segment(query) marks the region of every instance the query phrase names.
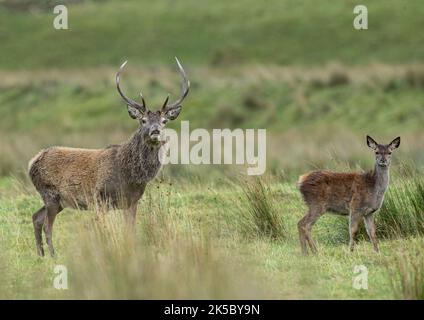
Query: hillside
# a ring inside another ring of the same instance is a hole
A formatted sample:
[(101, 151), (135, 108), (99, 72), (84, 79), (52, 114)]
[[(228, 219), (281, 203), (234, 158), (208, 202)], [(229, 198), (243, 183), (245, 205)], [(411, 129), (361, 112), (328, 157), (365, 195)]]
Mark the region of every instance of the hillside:
[[(424, 4), (421, 0), (399, 1), (394, 0), (380, 1), (361, 1), (369, 10), (369, 30), (359, 32), (353, 28), (353, 9), (357, 1), (336, 1), (326, 0), (318, 2), (303, 0), (271, 0), (264, 3), (252, 0), (232, 2), (223, 0), (203, 2), (194, 0), (178, 1), (167, 0), (159, 1), (138, 0), (122, 1), (60, 1), (60, 3), (69, 3), (69, 30), (57, 31), (52, 26), (54, 16), (52, 9), (38, 4), (39, 10), (22, 11), (22, 6), (4, 4), (22, 2), (13, 0), (2, 0), (0, 4), (0, 69), (26, 69), (84, 67), (91, 66), (118, 65), (124, 57), (135, 63), (146, 65), (167, 64), (170, 58), (176, 55), (193, 65), (228, 66), (253, 63), (287, 65), (321, 65), (335, 60), (345, 64), (360, 64), (376, 62), (389, 63), (403, 63), (422, 62), (424, 57), (424, 34), (418, 31), (424, 29)], [(43, 1), (27, 0), (23, 3), (48, 3)], [(59, 1), (48, 1), (53, 4)]]

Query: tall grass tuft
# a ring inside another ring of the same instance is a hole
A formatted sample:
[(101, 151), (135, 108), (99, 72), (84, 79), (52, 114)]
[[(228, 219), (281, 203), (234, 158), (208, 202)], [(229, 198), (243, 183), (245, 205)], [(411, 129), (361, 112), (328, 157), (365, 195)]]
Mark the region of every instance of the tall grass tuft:
[(378, 235), (383, 238), (394, 238), (403, 237), (424, 235), (424, 179), (420, 173), (416, 171), (412, 172), (411, 171), (401, 173), (396, 182), (390, 186), (381, 209), (377, 216)]
[(399, 248), (398, 254), (391, 260), (387, 264), (388, 272), (392, 289), (394, 294), (394, 298), (398, 299), (417, 300), (424, 300), (424, 257), (422, 254), (422, 250), (424, 243), (422, 239), (414, 239), (408, 244), (408, 248)]
[(272, 192), (269, 185), (260, 178), (253, 178), (241, 182), (241, 186), (243, 193), (242, 197), (240, 199), (241, 205), (239, 208), (239, 213), (241, 232), (249, 237), (255, 236), (266, 237), (273, 239), (286, 239), (288, 235), (286, 226), (280, 212), (278, 212), (272, 198)]

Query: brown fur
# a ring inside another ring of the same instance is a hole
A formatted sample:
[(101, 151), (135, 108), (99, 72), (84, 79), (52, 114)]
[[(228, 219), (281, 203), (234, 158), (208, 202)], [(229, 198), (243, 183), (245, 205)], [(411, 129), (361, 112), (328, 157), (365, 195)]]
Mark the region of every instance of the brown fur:
[(308, 208), (308, 213), (299, 221), (298, 225), (301, 248), (303, 253), (307, 254), (307, 245), (313, 252), (317, 251), (316, 245), (311, 236), (311, 231), (313, 226), (319, 218), (326, 212), (330, 212), (349, 216), (350, 242), (350, 247), (353, 251), (356, 235), (359, 227), (359, 223), (363, 218), (369, 237), (373, 244), (375, 250), (378, 251), (378, 247), (373, 214), (381, 207), (389, 182), (389, 169), (391, 157), (391, 152), (400, 145), (400, 138), (397, 138), (387, 145), (381, 145), (375, 142), (371, 137), (367, 136), (367, 145), (374, 150), (376, 155), (376, 163), (373, 171), (365, 172), (339, 173), (321, 170), (308, 173), (299, 177), (298, 183), (298, 187)]
[(351, 205), (362, 205), (365, 203), (353, 203), (351, 202), (364, 201), (369, 198), (375, 185), (376, 181), (375, 173), (372, 171), (364, 173), (341, 173), (319, 170), (321, 171), (314, 171), (304, 175), (299, 178), (298, 186), (306, 204), (311, 205), (315, 203), (321, 203), (325, 210), (344, 215), (348, 215)]
[[(82, 210), (92, 207), (100, 210), (114, 208), (126, 210), (125, 216), (130, 224), (134, 223), (138, 199), (142, 197), (147, 183), (155, 177), (161, 166), (158, 153), (162, 144), (149, 141), (148, 127), (142, 127), (127, 141), (120, 145), (111, 146), (104, 149), (82, 149), (62, 147), (53, 147), (43, 150), (29, 162), (29, 175), (35, 187), (43, 199), (45, 206), (35, 213), (33, 218), (37, 247), (40, 255), (44, 254), (41, 243), (41, 229), (44, 225), (47, 242), (51, 242), (51, 237), (47, 235), (52, 227), (55, 216), (65, 207), (76, 208)], [(49, 219), (49, 211), (51, 215), (51, 223), (45, 223), (45, 219)], [(54, 248), (49, 243), (49, 248), (52, 253)]]

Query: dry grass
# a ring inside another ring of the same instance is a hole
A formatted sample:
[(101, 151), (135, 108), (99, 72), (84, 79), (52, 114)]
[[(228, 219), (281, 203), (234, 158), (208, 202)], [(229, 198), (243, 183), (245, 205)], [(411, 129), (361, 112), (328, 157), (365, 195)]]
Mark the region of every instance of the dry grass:
[[(385, 83), (395, 80), (408, 82), (411, 86), (419, 86), (423, 83), (424, 65), (420, 64), (401, 65), (373, 64), (362, 66), (349, 66), (333, 62), (321, 67), (282, 66), (276, 65), (259, 65), (255, 64), (239, 66), (235, 65), (221, 68), (198, 66), (192, 66), (188, 69), (191, 79), (207, 79), (209, 87), (225, 87), (229, 85), (244, 86), (254, 85), (266, 82), (276, 82), (291, 85), (299, 85), (299, 83), (319, 83), (323, 86), (331, 86), (339, 84), (362, 84)], [(63, 83), (91, 88), (100, 83), (107, 84), (114, 84), (114, 76), (117, 71), (118, 65), (116, 68), (110, 67), (102, 67), (78, 69), (69, 69), (64, 70), (58, 69), (0, 71), (0, 87), (4, 88), (16, 86), (25, 86), (43, 83), (48, 84)], [(160, 79), (159, 83), (165, 87), (169, 85), (173, 88), (178, 76), (171, 61), (167, 67), (154, 67), (134, 65), (127, 67), (125, 80), (129, 82), (137, 81), (137, 85), (145, 86)]]
[(181, 213), (169, 208), (166, 191), (157, 190), (147, 195), (145, 205), (147, 209), (142, 216), (141, 228), (136, 235), (127, 228), (120, 214), (112, 213), (106, 215), (101, 219), (91, 220), (83, 230), (79, 229), (75, 244), (70, 249), (72, 253), (66, 263), (72, 275), (72, 286), (70, 296), (81, 299), (222, 299), (226, 298), (247, 299), (264, 297), (264, 291), (251, 278), (245, 270), (241, 270), (235, 257), (216, 247), (210, 239), (200, 231), (192, 230), (189, 216), (181, 217)]

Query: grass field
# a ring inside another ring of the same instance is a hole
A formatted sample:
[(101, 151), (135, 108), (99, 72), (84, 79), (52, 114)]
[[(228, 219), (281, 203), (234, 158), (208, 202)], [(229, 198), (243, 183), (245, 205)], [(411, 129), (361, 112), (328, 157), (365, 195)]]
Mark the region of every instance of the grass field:
[[(424, 8), (420, 0), (403, 1), (389, 0), (383, 2), (366, 0), (360, 3), (367, 6), (369, 13), (369, 31), (359, 32), (353, 29), (353, 7), (359, 3), (351, 0), (341, 1), (321, 0), (318, 5), (313, 1), (305, 0), (267, 1), (266, 4), (252, 0), (231, 2), (220, 0), (207, 4), (194, 0), (178, 1), (166, 0), (154, 2), (144, 0), (116, 1), (68, 1), (2, 0), (7, 3), (27, 2), (34, 3), (31, 16), (25, 10), (25, 6), (6, 6), (14, 10), (0, 12), (3, 27), (1, 51), (15, 54), (2, 56), (0, 67), (8, 69), (82, 67), (110, 65), (119, 65), (123, 56), (143, 64), (163, 64), (175, 55), (194, 64), (222, 66), (264, 62), (285, 65), (317, 65), (336, 60), (348, 64), (357, 64), (377, 62), (396, 64), (402, 63), (422, 62), (423, 50), (421, 44), (424, 39), (422, 33), (416, 31), (422, 29)], [(57, 3), (69, 3), (69, 31), (59, 32), (52, 28), (52, 6)], [(51, 2), (50, 6), (39, 6), (40, 2)]]
[[(361, 1), (369, 10), (369, 30), (356, 32), (352, 26), (354, 1), (265, 1), (216, 1), (204, 3), (195, 0), (181, 1), (60, 1), (68, 5), (70, 30), (58, 31), (52, 27), (54, 0), (0, 0), (0, 244), (0, 298), (46, 299), (75, 298), (128, 298), (333, 299), (424, 299), (424, 182), (422, 175), (424, 168), (424, 49), (423, 45), (424, 5), (421, 0), (401, 1)], [(181, 120), (189, 120), (191, 128), (267, 128), (267, 173), (258, 180), (246, 177), (244, 167), (167, 165), (149, 186), (139, 206), (135, 238), (125, 232), (120, 211), (104, 215), (67, 209), (58, 215), (53, 232), (57, 257), (40, 259), (36, 254), (31, 215), (43, 205), (27, 176), (27, 162), (41, 149), (52, 145), (97, 148), (125, 141), (138, 125), (130, 119), (115, 89), (114, 75), (123, 60), (130, 60), (121, 82), (129, 96), (136, 97), (141, 89), (150, 107), (157, 110), (168, 92), (175, 98), (181, 85), (173, 57), (178, 56), (188, 73), (192, 86), (180, 117), (169, 126), (178, 130)], [(297, 175), (312, 169), (353, 170), (372, 169), (374, 154), (365, 146), (366, 133), (383, 142), (402, 136), (401, 148), (394, 154), (391, 184), (377, 221), (381, 252), (376, 254), (362, 229), (359, 244), (352, 254), (348, 249), (348, 221), (343, 217), (324, 215), (312, 232), (319, 247), (318, 255), (301, 256), (296, 225), (306, 210), (296, 186)], [(361, 264), (368, 268), (368, 290), (358, 290), (353, 287), (354, 269)], [(56, 264), (68, 267), (68, 290), (58, 290), (53, 287)]]
[[(178, 186), (163, 182), (149, 189), (139, 210), (136, 238), (126, 236), (120, 214), (112, 212), (105, 216), (98, 216), (93, 212), (78, 212), (67, 210), (60, 214), (55, 225), (54, 238), (58, 255), (55, 259), (37, 257), (34, 242), (30, 215), (42, 205), (37, 196), (12, 179), (4, 179), (0, 191), (1, 241), (3, 245), (1, 264), (2, 280), (1, 296), (7, 298), (202, 298), (356, 299), (422, 298), (423, 278), (417, 280), (401, 277), (422, 276), (422, 269), (414, 270), (415, 265), (423, 266), (422, 255), (412, 254), (421, 251), (423, 243), (420, 233), (414, 235), (412, 231), (401, 236), (396, 232), (382, 233), (381, 253), (376, 254), (363, 234), (355, 252), (351, 254), (347, 247), (348, 236), (347, 221), (345, 217), (323, 216), (314, 230), (314, 236), (319, 245), (319, 254), (306, 257), (300, 254), (296, 224), (305, 210), (296, 189), (291, 184), (262, 180), (267, 189), (266, 198), (259, 196), (254, 201), (248, 202), (240, 186), (228, 180), (220, 186), (186, 184)], [(271, 234), (249, 214), (252, 203), (260, 206), (269, 203), (268, 209), (276, 213), (275, 229)], [(54, 267), (58, 264), (68, 267), (69, 290), (53, 289)], [(352, 286), (355, 266), (364, 265), (368, 270), (368, 290), (357, 290)], [(405, 259), (405, 255), (411, 259), (410, 266)], [(396, 219), (402, 223), (402, 215)], [(399, 261), (406, 265), (398, 266)]]

